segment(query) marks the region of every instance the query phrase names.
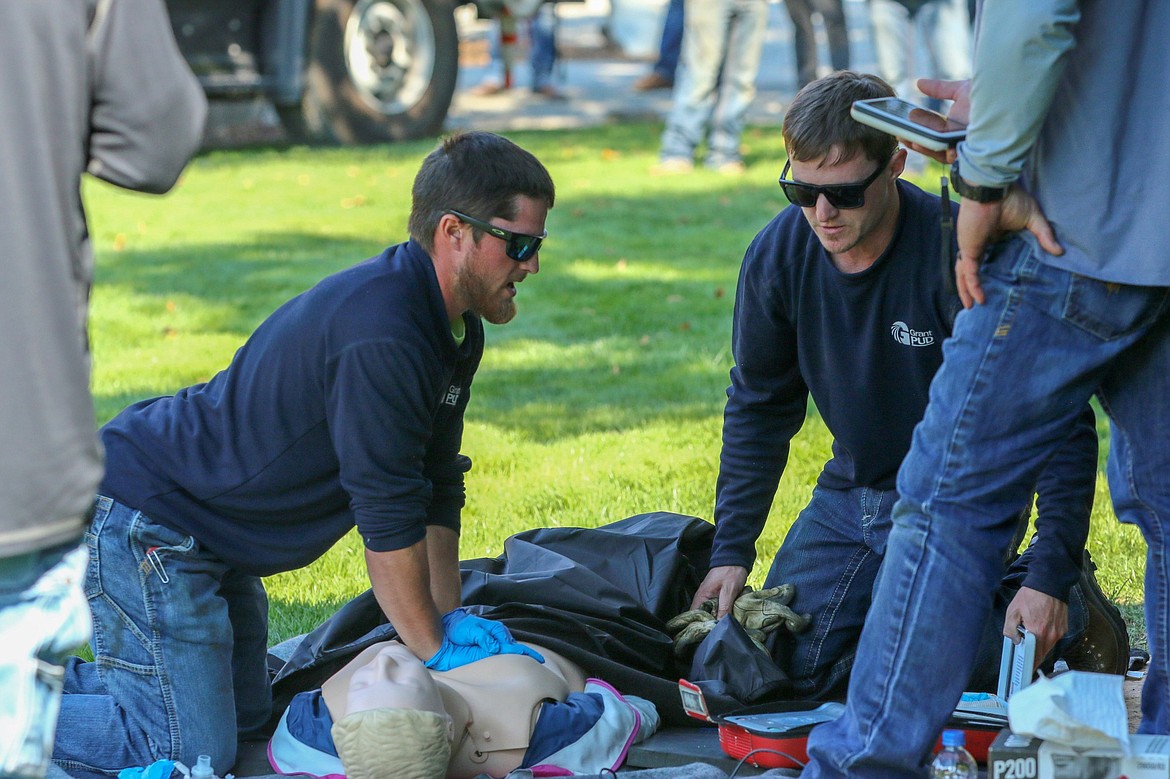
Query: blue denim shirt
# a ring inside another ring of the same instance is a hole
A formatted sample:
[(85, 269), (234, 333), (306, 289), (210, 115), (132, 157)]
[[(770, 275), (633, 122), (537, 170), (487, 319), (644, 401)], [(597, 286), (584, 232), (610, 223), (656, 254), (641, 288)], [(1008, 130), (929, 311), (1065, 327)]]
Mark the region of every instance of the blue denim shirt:
[(986, 3), (983, 8), (972, 83), (970, 124), (967, 140), (957, 148), (963, 177), (974, 184), (1002, 187), (1017, 181), (1037, 198), (1066, 253), (1060, 256), (1041, 254), (1047, 264), (1096, 279), (1143, 286), (1170, 286), (1170, 263), (1165, 261), (1164, 224), (1170, 209), (1170, 135), (1164, 131), (1164, 118), (1170, 115), (1170, 91), (1164, 86), (1170, 70), (1170, 49), (1159, 43), (1144, 45), (1147, 29), (1163, 36), (1170, 30), (1170, 5), (1162, 0), (1029, 0), (1025, 2)]

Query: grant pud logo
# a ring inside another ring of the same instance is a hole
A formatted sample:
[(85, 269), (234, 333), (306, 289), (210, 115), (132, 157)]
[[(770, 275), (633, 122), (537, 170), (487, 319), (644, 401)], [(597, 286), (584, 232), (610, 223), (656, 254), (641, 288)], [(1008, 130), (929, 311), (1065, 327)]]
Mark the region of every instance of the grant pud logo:
[(918, 331), (912, 329), (902, 321), (897, 321), (891, 325), (890, 331), (894, 339), (899, 343), (905, 345), (919, 347), (931, 345), (936, 341), (931, 330), (923, 331)]
[(461, 393), (461, 387), (456, 385), (450, 385), (445, 394), (444, 401), (445, 404), (451, 406), (455, 406), (457, 403)]

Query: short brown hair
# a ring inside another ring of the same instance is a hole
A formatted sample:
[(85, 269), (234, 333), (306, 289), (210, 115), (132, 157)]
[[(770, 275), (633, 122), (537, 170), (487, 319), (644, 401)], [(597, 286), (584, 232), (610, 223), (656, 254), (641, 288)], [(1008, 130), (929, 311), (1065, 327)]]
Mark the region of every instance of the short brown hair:
[[(485, 221), (497, 217), (512, 221), (517, 215), (517, 196), (532, 198), (551, 208), (555, 200), (555, 187), (547, 170), (532, 154), (499, 135), (487, 132), (461, 132), (447, 137), (424, 160), (412, 186), (412, 209), (409, 220), (409, 234), (428, 252), (433, 251), (434, 231), (446, 210), (455, 210)], [(473, 238), (478, 241), (483, 231), (473, 227)]]
[(837, 156), (829, 164), (849, 161), (860, 154), (880, 164), (888, 161), (897, 148), (897, 141), (893, 136), (858, 122), (850, 116), (850, 107), (855, 100), (895, 96), (895, 92), (889, 84), (875, 75), (842, 70), (812, 82), (800, 90), (787, 110), (783, 125), (783, 135), (789, 159), (808, 161), (824, 157), (836, 149)]

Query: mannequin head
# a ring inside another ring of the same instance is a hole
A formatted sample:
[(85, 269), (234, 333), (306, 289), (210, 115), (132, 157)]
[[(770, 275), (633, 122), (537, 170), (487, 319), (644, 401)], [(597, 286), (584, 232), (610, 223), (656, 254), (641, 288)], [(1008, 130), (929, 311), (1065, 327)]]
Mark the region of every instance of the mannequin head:
[(585, 677), (579, 667), (547, 649), (529, 644), (547, 660), (544, 664), (520, 655), (497, 655), (445, 672), (428, 671), (414, 654), (401, 643), (392, 641), (370, 646), (322, 685), (322, 696), (335, 724), (331, 733), (349, 779), (385, 779), (414, 776), (441, 777), (444, 761), (448, 779), (470, 778), (485, 772), (499, 777), (520, 766), (542, 703), (547, 700), (563, 701), (571, 692), (584, 690)]

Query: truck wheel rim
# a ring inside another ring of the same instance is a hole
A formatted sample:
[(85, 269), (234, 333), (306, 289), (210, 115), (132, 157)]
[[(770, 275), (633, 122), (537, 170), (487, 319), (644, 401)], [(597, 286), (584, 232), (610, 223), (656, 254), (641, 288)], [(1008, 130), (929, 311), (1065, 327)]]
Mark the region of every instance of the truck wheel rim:
[(421, 100), (431, 82), (435, 64), (434, 29), (426, 9), (420, 0), (358, 0), (347, 22), (345, 36), (345, 57), (349, 76), (362, 100), (373, 109), (385, 115), (403, 114)]

